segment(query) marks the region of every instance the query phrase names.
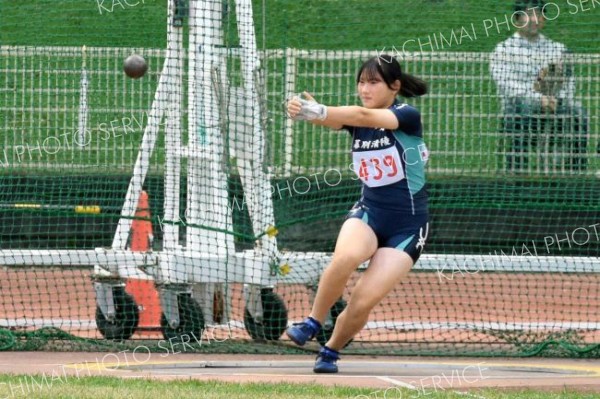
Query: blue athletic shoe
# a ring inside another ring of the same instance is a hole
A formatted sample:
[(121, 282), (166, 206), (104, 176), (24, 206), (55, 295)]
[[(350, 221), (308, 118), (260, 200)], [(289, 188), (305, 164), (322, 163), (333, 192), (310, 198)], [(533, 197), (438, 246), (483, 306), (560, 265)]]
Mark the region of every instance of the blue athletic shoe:
[(324, 346), (320, 350), (315, 363), (313, 370), (316, 373), (337, 373), (338, 371), (337, 360), (339, 360), (339, 352)]
[(311, 317), (307, 317), (303, 322), (299, 323), (294, 323), (291, 327), (287, 328), (286, 333), (289, 338), (297, 345), (302, 346), (308, 341), (314, 338), (318, 334), (321, 329), (321, 324), (316, 320)]

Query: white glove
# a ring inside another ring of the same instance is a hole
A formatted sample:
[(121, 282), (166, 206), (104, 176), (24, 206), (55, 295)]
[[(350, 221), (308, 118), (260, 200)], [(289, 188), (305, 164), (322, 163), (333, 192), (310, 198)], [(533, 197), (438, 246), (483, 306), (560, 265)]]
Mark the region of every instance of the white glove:
[(306, 100), (299, 98), (295, 99), (301, 103), (301, 109), (296, 116), (291, 119), (296, 120), (325, 120), (327, 117), (327, 108), (324, 104), (320, 104), (313, 100)]
[(294, 119), (300, 121), (311, 121), (317, 119), (323, 122), (327, 117), (327, 107), (313, 100), (314, 101), (305, 100), (299, 97), (300, 104), (302, 104), (302, 108), (298, 114)]

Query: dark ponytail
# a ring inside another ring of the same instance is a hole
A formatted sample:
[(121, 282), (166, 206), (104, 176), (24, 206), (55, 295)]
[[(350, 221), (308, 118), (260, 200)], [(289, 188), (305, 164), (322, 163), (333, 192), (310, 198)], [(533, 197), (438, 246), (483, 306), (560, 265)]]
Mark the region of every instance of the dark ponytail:
[(403, 73), (400, 80), (401, 84), (400, 95), (407, 98), (423, 96), (423, 95), (427, 94), (428, 90), (427, 84), (421, 79), (412, 75), (405, 73)]
[(364, 63), (359, 70), (356, 78), (357, 84), (363, 74), (369, 79), (380, 75), (391, 90), (394, 81), (399, 80), (401, 84), (399, 95), (408, 98), (421, 96), (427, 94), (427, 84), (421, 79), (412, 75), (402, 72), (399, 62), (392, 56), (384, 54), (379, 55), (371, 58)]

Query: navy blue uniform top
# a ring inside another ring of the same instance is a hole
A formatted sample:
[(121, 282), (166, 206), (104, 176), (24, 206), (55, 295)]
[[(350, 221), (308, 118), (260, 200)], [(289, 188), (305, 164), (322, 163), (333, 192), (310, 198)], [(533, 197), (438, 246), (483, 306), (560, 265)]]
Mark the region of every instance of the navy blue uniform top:
[(422, 215), (427, 214), (427, 193), (425, 187), (425, 165), (429, 156), (428, 150), (423, 139), (423, 130), (419, 111), (410, 105), (396, 102), (389, 108), (398, 119), (399, 127), (395, 130), (389, 130), (381, 128), (371, 128), (344, 126), (353, 136), (352, 150), (353, 162), (352, 167), (363, 183), (361, 201), (383, 209), (415, 215)]

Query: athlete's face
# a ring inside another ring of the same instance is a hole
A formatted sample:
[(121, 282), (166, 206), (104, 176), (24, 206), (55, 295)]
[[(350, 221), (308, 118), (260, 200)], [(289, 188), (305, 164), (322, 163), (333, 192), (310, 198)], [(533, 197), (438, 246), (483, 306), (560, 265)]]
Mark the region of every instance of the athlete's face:
[(357, 87), (358, 94), (364, 107), (373, 109), (380, 108), (386, 108), (392, 105), (400, 87), (400, 83), (397, 79), (393, 85), (394, 89), (391, 89), (382, 78), (379, 74), (372, 76), (363, 73), (360, 78)]

